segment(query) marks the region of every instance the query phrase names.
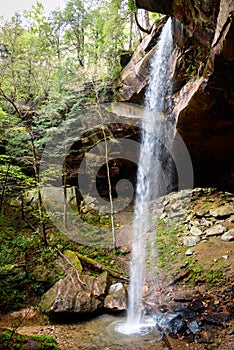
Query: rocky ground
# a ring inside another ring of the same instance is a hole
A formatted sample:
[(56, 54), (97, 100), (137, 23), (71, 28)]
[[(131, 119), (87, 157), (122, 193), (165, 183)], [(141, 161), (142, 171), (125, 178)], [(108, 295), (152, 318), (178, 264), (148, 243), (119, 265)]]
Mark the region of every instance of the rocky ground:
[(168, 227), (172, 226), (172, 231), (177, 237), (176, 249), (181, 243), (181, 250), (177, 250), (177, 256), (170, 271), (169, 275), (173, 276), (172, 281), (169, 285), (172, 291), (167, 291), (161, 301), (165, 308), (175, 310), (181, 315), (184, 322), (176, 326), (181, 327), (176, 336), (170, 334), (170, 342), (173, 349), (184, 348), (179, 341), (184, 340), (191, 344), (193, 349), (234, 349), (233, 311), (234, 277), (234, 263), (233, 222), (234, 217), (233, 194), (225, 193), (210, 189), (196, 189), (192, 191), (184, 191), (170, 195), (161, 202), (161, 207), (157, 208), (161, 219), (169, 231)]
[[(149, 282), (146, 288), (145, 303), (146, 309), (153, 309), (166, 314), (175, 313), (175, 319), (171, 321), (171, 326), (167, 330), (167, 338), (172, 349), (220, 349), (224, 350), (234, 349), (234, 304), (233, 300), (234, 290), (234, 197), (231, 193), (223, 192), (213, 189), (197, 189), (182, 191), (178, 193), (174, 193), (160, 199), (157, 203), (153, 203), (150, 210), (152, 215), (161, 218), (149, 234), (156, 231), (157, 235), (159, 254), (158, 258), (160, 267), (158, 273), (159, 281), (157, 289), (154, 282), (152, 287)], [(126, 233), (125, 228), (129, 229), (129, 225), (124, 225), (120, 230), (126, 239)]]

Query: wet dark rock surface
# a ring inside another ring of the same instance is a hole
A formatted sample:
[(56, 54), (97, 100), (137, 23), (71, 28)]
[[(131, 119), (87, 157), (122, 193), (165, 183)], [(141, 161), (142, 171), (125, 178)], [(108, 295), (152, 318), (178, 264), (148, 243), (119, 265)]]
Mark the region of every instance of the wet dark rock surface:
[[(211, 294), (194, 294), (192, 302), (187, 302), (185, 297), (182, 303), (183, 298), (176, 297), (167, 303), (166, 309), (162, 314), (162, 306), (157, 306), (155, 319), (160, 329), (163, 329), (167, 336), (168, 336), (169, 342), (173, 339), (182, 340), (191, 344), (207, 344), (201, 349), (219, 349), (224, 338), (224, 334), (231, 336), (233, 333), (233, 328), (234, 315), (229, 305), (233, 303), (234, 291), (234, 285), (230, 283), (230, 288), (225, 288), (213, 295)], [(213, 348), (208, 345), (212, 344)], [(191, 296), (192, 298), (192, 293), (190, 290)], [(224, 349), (229, 349), (228, 347)]]

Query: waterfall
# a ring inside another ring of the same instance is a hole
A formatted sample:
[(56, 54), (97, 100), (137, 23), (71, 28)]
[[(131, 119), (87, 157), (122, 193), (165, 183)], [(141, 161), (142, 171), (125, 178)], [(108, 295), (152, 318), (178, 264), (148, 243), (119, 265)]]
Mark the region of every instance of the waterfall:
[[(145, 97), (145, 107), (146, 111), (142, 123), (142, 136), (138, 167), (136, 195), (135, 210), (135, 217), (133, 227), (133, 239), (130, 275), (129, 303), (128, 307), (126, 328), (128, 328), (129, 333), (135, 333), (142, 328), (142, 306), (143, 288), (145, 280), (145, 249), (147, 232), (150, 230), (149, 217), (149, 202), (154, 199), (170, 191), (170, 170), (171, 168), (169, 159), (163, 159), (165, 150), (167, 149), (172, 136), (167, 121), (173, 119), (171, 114), (172, 104), (171, 94), (172, 96), (173, 52), (172, 22), (170, 17), (162, 30), (155, 52), (154, 56), (151, 61), (151, 74), (147, 91)], [(162, 161), (167, 164), (163, 169)]]

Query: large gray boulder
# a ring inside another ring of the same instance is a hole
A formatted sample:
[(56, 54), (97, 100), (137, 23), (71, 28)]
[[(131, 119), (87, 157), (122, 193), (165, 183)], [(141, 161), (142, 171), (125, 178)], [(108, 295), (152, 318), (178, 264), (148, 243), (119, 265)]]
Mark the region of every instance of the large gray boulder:
[(66, 313), (83, 314), (92, 313), (101, 309), (103, 305), (102, 298), (109, 286), (108, 273), (105, 272), (96, 278), (86, 275), (79, 276), (77, 270), (71, 267), (68, 274), (64, 279), (60, 279), (57, 283), (42, 296), (40, 306), (43, 311), (50, 314)]
[(42, 311), (58, 319), (60, 315), (68, 314), (72, 318), (86, 315), (87, 316), (94, 313), (103, 311), (107, 309), (111, 311), (121, 311), (126, 309), (127, 305), (126, 289), (121, 283), (115, 284), (111, 286), (111, 281), (107, 271), (104, 272), (96, 278), (88, 275), (79, 275), (77, 270), (75, 268), (71, 268), (65, 278), (61, 279), (50, 289), (42, 296), (40, 304)]

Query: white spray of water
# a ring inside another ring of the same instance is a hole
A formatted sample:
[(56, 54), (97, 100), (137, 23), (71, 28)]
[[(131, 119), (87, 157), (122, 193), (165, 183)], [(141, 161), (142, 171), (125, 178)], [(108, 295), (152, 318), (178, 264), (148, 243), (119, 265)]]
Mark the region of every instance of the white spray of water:
[(138, 167), (136, 196), (134, 225), (133, 230), (133, 239), (130, 278), (129, 301), (126, 328), (126, 333), (137, 333), (142, 331), (147, 326), (142, 319), (142, 307), (143, 287), (145, 279), (145, 245), (147, 233), (150, 229), (148, 207), (150, 201), (168, 192), (168, 186), (170, 186), (170, 165), (162, 167), (163, 153), (167, 147), (168, 131), (165, 123), (163, 117), (170, 118), (171, 109), (172, 77), (173, 65), (171, 60), (173, 49), (172, 25), (171, 18), (169, 18), (163, 29), (153, 58), (151, 62), (151, 74), (148, 89), (146, 93), (145, 100), (146, 113), (142, 125), (142, 139)]

